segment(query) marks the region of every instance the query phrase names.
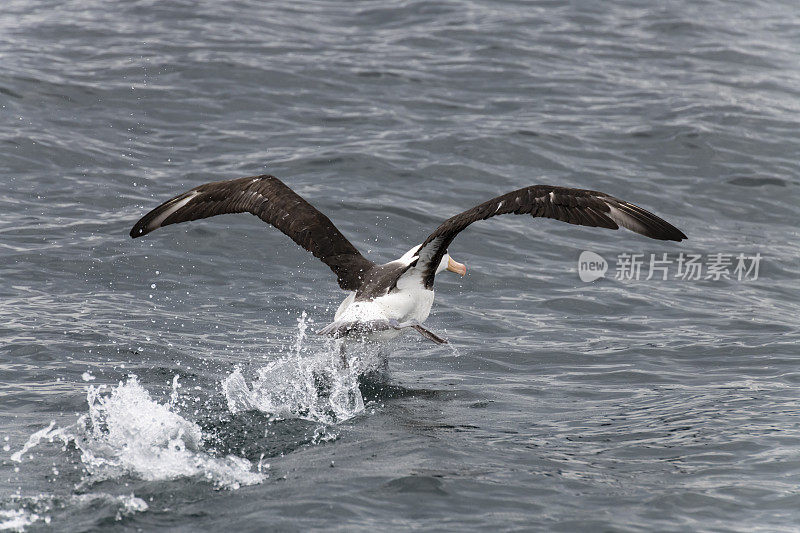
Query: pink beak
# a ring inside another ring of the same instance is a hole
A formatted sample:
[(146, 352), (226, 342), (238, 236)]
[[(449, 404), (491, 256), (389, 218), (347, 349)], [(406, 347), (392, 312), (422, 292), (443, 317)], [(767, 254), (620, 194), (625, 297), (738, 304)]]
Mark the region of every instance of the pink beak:
[(453, 260), (452, 258), (449, 258), (448, 263), (446, 270), (456, 273), (462, 276), (466, 275), (466, 266)]

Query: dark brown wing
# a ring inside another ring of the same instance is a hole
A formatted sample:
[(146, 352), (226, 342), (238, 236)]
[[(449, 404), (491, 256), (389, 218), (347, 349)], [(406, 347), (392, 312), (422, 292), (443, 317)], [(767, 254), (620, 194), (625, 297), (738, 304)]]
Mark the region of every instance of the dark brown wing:
[(616, 229), (620, 226), (654, 239), (680, 241), (687, 238), (681, 231), (657, 216), (637, 206), (601, 192), (588, 190), (542, 185), (536, 185), (517, 190), (494, 198), (448, 219), (426, 238), (418, 253), (417, 268), (424, 268), (425, 286), (432, 287), (436, 268), (456, 235), (474, 222), (505, 214), (529, 214), (534, 217), (547, 217), (578, 225)]
[(203, 184), (165, 202), (144, 216), (135, 224), (130, 233), (131, 238), (140, 237), (162, 226), (210, 217), (221, 214), (249, 212), (275, 227), (329, 266), (337, 276), (339, 285), (346, 290), (358, 290), (365, 273), (375, 265), (365, 258), (343, 235), (327, 217), (274, 176), (263, 175)]

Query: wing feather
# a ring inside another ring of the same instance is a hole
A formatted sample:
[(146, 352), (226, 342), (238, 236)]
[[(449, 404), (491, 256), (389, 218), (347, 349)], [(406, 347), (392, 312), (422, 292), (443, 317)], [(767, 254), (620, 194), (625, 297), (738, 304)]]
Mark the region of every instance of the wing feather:
[(653, 239), (680, 241), (687, 238), (679, 229), (643, 208), (598, 191), (543, 185), (534, 185), (499, 196), (454, 216), (444, 222), (425, 239), (418, 253), (419, 259), (415, 267), (423, 269), (423, 276), (426, 287), (432, 287), (436, 268), (456, 235), (474, 222), (505, 214), (529, 214), (533, 217), (551, 218), (577, 225), (617, 230), (620, 226)]
[(340, 286), (346, 290), (357, 290), (367, 273), (375, 265), (361, 254), (327, 217), (278, 179), (270, 174), (203, 184), (165, 202), (142, 217), (131, 229), (130, 236), (136, 238), (147, 234), (162, 226), (216, 216), (221, 214), (249, 212), (275, 227), (329, 266), (336, 275)]

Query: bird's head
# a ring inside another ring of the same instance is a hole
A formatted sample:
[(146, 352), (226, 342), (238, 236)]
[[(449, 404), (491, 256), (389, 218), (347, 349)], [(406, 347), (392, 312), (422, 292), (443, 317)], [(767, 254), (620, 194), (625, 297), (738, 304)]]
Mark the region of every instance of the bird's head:
[[(466, 266), (452, 259), (446, 251), (437, 267), (435, 274), (438, 274), (445, 270), (456, 273), (462, 276), (466, 275)], [(419, 251), (422, 245), (417, 245), (404, 254), (398, 261), (407, 265), (414, 264), (419, 258)]]

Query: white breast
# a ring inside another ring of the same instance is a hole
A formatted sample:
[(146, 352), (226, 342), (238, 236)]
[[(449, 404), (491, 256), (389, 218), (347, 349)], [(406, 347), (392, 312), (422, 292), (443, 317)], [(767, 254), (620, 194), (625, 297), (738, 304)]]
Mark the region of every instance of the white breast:
[(355, 292), (348, 296), (340, 305), (334, 317), (335, 321), (354, 321), (387, 320), (393, 319), (402, 322), (413, 320), (424, 322), (429, 315), (434, 299), (434, 291), (423, 287), (420, 274), (411, 269), (398, 279), (397, 288), (388, 294), (369, 301), (355, 301)]

